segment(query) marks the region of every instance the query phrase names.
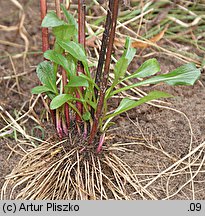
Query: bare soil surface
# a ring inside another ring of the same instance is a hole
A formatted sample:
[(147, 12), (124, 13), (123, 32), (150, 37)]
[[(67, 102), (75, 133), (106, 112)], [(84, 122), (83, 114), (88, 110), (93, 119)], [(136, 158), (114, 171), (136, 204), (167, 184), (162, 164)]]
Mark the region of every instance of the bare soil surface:
[[(158, 199), (205, 199), (205, 167), (203, 160), (205, 154), (204, 147), (187, 158), (173, 168), (168, 170), (163, 174), (165, 170), (182, 159), (198, 146), (205, 141), (205, 82), (202, 75), (201, 79), (193, 86), (179, 87), (172, 87), (161, 84), (157, 85), (144, 87), (142, 90), (148, 92), (155, 89), (165, 91), (173, 95), (173, 98), (166, 100), (167, 104), (159, 103), (154, 103), (164, 107), (158, 107), (146, 104), (122, 115), (115, 119), (116, 124), (109, 130), (106, 140), (106, 145), (118, 145), (127, 143), (126, 148), (130, 151), (120, 152), (116, 153), (135, 171), (140, 183), (144, 187)], [(36, 65), (42, 60), (41, 47), (41, 39), (38, 1), (29, 1), (21, 0), (20, 3), (24, 6), (26, 18), (24, 22), (25, 31), (23, 32), (29, 40), (28, 53), (25, 60), (17, 55), (22, 53), (25, 48), (24, 44), (25, 42), (18, 30), (8, 31), (0, 31), (0, 105), (5, 111), (0, 110), (0, 130), (8, 125), (12, 120), (5, 112), (9, 113), (14, 119), (17, 119), (28, 111), (30, 106), (34, 101), (36, 97), (31, 96), (30, 89), (36, 85), (38, 81), (35, 71)], [(28, 143), (22, 135), (14, 130), (11, 134), (2, 137), (0, 132), (0, 190), (2, 187), (6, 176), (10, 173), (21, 157), (16, 150), (17, 148), (23, 154), (22, 146), (25, 150), (29, 148), (26, 144)], [(46, 120), (48, 120), (45, 110), (42, 105), (42, 101), (40, 98), (36, 104), (34, 110), (25, 117), (18, 121), (25, 132), (30, 135), (45, 139), (54, 134), (54, 127)], [(0, 24), (7, 26), (15, 26), (19, 24), (19, 10), (9, 1), (3, 0), (0, 10)], [(152, 57), (156, 57), (159, 61), (161, 65), (161, 73), (166, 73), (182, 64), (182, 61), (178, 60), (172, 56), (166, 56), (156, 52)], [(130, 69), (130, 72), (147, 59), (137, 51), (138, 56), (134, 60), (133, 64)], [(46, 134), (44, 134), (38, 129), (39, 121)], [(152, 52), (154, 48), (147, 48), (143, 54)], [(112, 106), (116, 106), (119, 101), (113, 99)], [(140, 196), (136, 195), (135, 198), (140, 200)], [(12, 130), (9, 126), (6, 131)], [(10, 44), (5, 44), (5, 41), (10, 42)], [(162, 39), (161, 43), (167, 43)]]

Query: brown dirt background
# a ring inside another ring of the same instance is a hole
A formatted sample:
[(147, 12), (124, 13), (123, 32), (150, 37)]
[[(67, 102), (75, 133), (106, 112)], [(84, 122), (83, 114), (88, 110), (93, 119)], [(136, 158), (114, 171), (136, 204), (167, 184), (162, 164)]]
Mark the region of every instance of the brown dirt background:
[[(142, 185), (146, 185), (146, 183), (160, 172), (188, 154), (190, 141), (190, 132), (188, 122), (183, 115), (169, 109), (159, 108), (148, 105), (143, 105), (115, 119), (116, 124), (109, 132), (107, 138), (107, 143), (132, 143), (128, 148), (131, 152), (117, 153), (135, 170)], [(24, 25), (27, 32), (26, 34), (29, 40), (29, 54), (26, 59), (26, 64), (24, 69), (22, 57), (13, 59), (14, 66), (17, 74), (25, 73), (27, 74), (18, 77), (20, 92), (18, 90), (15, 78), (3, 79), (6, 77), (14, 74), (14, 70), (7, 54), (15, 55), (24, 51), (24, 47), (18, 47), (7, 45), (0, 43), (0, 105), (15, 118), (25, 113), (29, 108), (29, 103), (34, 100), (31, 97), (30, 89), (35, 86), (38, 82), (35, 72), (35, 66), (43, 59), (40, 52), (41, 46), (40, 19), (39, 18), (39, 5), (38, 1), (29, 1), (21, 0), (20, 2), (24, 7), (26, 13), (26, 17)], [(193, 148), (202, 143), (205, 139), (205, 113), (204, 109), (205, 105), (205, 82), (202, 75), (201, 79), (193, 87), (171, 87), (163, 85), (144, 87), (143, 90), (147, 92), (154, 89), (162, 90), (172, 94), (176, 97), (168, 100), (169, 106), (182, 112), (188, 117), (191, 123), (193, 132)], [(9, 174), (20, 158), (18, 154), (14, 154), (7, 160), (12, 148), (24, 139), (21, 135), (17, 133), (17, 138), (13, 136), (0, 138), (0, 188), (2, 188), (5, 176)], [(187, 169), (175, 175), (168, 174), (157, 180), (149, 187), (149, 191), (155, 195), (158, 199), (163, 199), (167, 197), (167, 188), (171, 194), (178, 190), (191, 176)], [(5, 0), (1, 1), (0, 15), (0, 25), (13, 26), (19, 24), (19, 13), (15, 6), (9, 1)], [(205, 167), (203, 164), (199, 173), (194, 179), (194, 189), (195, 199), (205, 199)], [(182, 64), (182, 62), (172, 57), (164, 56), (159, 53), (155, 57), (159, 60), (163, 74), (173, 69)], [(35, 108), (35, 113), (31, 113), (25, 121), (20, 122), (26, 133), (33, 135), (32, 129), (39, 124), (30, 117), (35, 114), (40, 115), (42, 110), (39, 100)], [(23, 40), (20, 36), (18, 31), (0, 31), (0, 40), (9, 41), (16, 44), (23, 44)], [(193, 199), (193, 189), (189, 183), (169, 199)], [(143, 62), (146, 58), (138, 58), (133, 61), (133, 68), (135, 68)], [(46, 126), (46, 138), (53, 131), (52, 127)], [(1, 115), (0, 120), (0, 129), (7, 126)], [(43, 125), (48, 125), (45, 114), (41, 119)], [(162, 148), (171, 158), (159, 151), (161, 145)], [(192, 167), (193, 173), (198, 169), (197, 165)], [(33, 134), (39, 137), (41, 134), (37, 132)], [(200, 161), (204, 155), (204, 151), (198, 160)], [(193, 47), (187, 47), (192, 51)], [(166, 184), (169, 178), (169, 185)], [(149, 49), (145, 52), (151, 51)], [(140, 197), (136, 196), (136, 199)]]

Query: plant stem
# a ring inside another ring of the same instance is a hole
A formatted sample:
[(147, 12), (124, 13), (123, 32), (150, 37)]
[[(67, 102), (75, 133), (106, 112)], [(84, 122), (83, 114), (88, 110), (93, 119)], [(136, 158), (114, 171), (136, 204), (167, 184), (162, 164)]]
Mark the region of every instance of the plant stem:
[[(109, 33), (110, 35), (111, 25), (111, 11), (110, 9), (111, 5), (109, 5), (109, 10), (107, 12), (106, 22), (105, 25), (105, 29), (103, 33), (101, 48), (99, 56), (98, 64), (96, 73), (95, 82), (97, 86), (101, 86), (100, 85), (102, 78), (102, 72), (104, 64), (106, 51), (108, 41)], [(96, 87), (94, 89), (95, 95), (96, 101), (98, 97), (98, 91)], [(91, 111), (91, 115), (93, 119), (94, 117), (94, 110), (92, 107)], [(108, 3), (111, 4), (111, 1)]]
[(102, 149), (103, 144), (105, 140), (105, 133), (103, 133), (100, 137), (99, 145), (98, 146), (96, 152), (99, 153), (100, 153), (100, 152)]
[[(107, 12), (106, 22), (105, 25), (105, 29), (103, 33), (101, 48), (99, 56), (98, 64), (96, 74), (95, 82), (97, 86), (101, 86), (100, 85), (102, 78), (102, 72), (104, 64), (106, 51), (107, 46), (110, 32), (111, 28), (111, 22), (112, 24), (111, 16), (111, 12), (110, 8), (111, 6), (109, 4), (109, 10)], [(96, 88), (95, 89), (95, 94), (97, 100), (98, 97), (98, 92)], [(108, 3), (111, 4), (111, 1)]]
[(86, 7), (85, 0), (78, 0), (78, 42), (83, 45), (84, 48), (85, 46), (85, 11)]
[(59, 109), (57, 109), (56, 112), (56, 128), (58, 135), (60, 138), (61, 140), (63, 136), (63, 131), (61, 122), (61, 118)]
[(58, 18), (61, 19), (61, 15), (60, 2), (62, 1), (58, 0), (55, 0), (56, 13)]
[[(43, 53), (49, 49), (50, 49), (48, 35), (48, 28), (42, 28), (42, 51)], [(47, 0), (40, 0), (41, 17), (41, 21), (43, 20), (47, 13)], [(55, 112), (54, 110), (50, 110), (51, 117), (55, 126), (56, 123)]]
[[(112, 52), (116, 26), (117, 20), (118, 10), (119, 4), (119, 0), (109, 0), (109, 6), (108, 11), (110, 10), (112, 22), (111, 20), (111, 30), (110, 30), (108, 46), (106, 55), (106, 59), (105, 63), (104, 72), (100, 81), (100, 91), (99, 98), (93, 124), (90, 135), (89, 141), (90, 145), (93, 141), (98, 129), (99, 120), (101, 115), (102, 115), (102, 111), (104, 102), (105, 94), (107, 89), (107, 85), (108, 81), (110, 64), (111, 60), (111, 56)], [(109, 14), (108, 12), (107, 17)]]
[[(48, 28), (42, 28), (42, 51), (44, 52), (50, 48), (49, 46), (48, 33)], [(45, 0), (40, 0), (41, 16), (41, 20), (43, 20), (47, 13), (47, 1)]]
[[(78, 42), (83, 45), (84, 48), (85, 46), (85, 0), (78, 0)], [(83, 66), (81, 62), (78, 62), (77, 69), (77, 73), (80, 73), (78, 72), (84, 73), (84, 69)], [(83, 112), (83, 106), (81, 102), (76, 102), (76, 106), (80, 113), (82, 114)], [(76, 115), (76, 121), (81, 121), (81, 119), (79, 115), (77, 113)], [(78, 92), (76, 92), (76, 97), (79, 98), (80, 98), (80, 96)], [(83, 88), (81, 86), (80, 91), (83, 92)]]

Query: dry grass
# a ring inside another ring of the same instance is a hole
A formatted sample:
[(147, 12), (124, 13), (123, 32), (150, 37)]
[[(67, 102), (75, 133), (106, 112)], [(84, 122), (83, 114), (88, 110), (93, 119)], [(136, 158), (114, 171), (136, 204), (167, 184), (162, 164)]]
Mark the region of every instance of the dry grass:
[[(124, 199), (132, 199), (133, 195), (133, 191), (139, 193), (142, 198), (146, 195), (152, 199), (157, 199), (152, 195), (137, 182), (137, 178), (129, 166), (125, 163), (111, 150), (104, 150), (103, 154), (97, 155), (91, 151), (79, 152), (79, 148), (75, 147), (65, 150), (64, 146), (69, 144), (67, 139), (58, 143), (44, 143), (26, 154), (21, 160), (18, 165), (6, 179), (7, 179), (2, 189), (2, 199), (71, 199), (90, 200), (115, 199), (119, 200)], [(18, 192), (21, 187), (20, 193), (16, 193), (16, 189)], [(120, 150), (120, 146), (119, 148), (114, 150)]]

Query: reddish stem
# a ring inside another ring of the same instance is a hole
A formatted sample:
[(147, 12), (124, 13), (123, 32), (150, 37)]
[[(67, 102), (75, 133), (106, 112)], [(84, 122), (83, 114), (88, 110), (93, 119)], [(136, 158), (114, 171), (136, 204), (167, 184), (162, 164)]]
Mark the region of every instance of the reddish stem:
[(59, 19), (61, 19), (61, 12), (60, 5), (61, 1), (59, 0), (55, 0), (56, 13)]
[[(78, 42), (83, 45), (84, 48), (85, 46), (85, 0), (78, 0)], [(79, 72), (84, 73), (84, 69), (82, 63), (80, 62), (78, 62), (77, 68), (77, 72), (79, 75)], [(77, 108), (82, 115), (83, 112), (83, 107), (82, 103), (78, 102), (77, 101), (76, 106)], [(76, 121), (81, 121), (81, 119), (79, 115), (77, 113), (76, 115)], [(79, 98), (80, 98), (80, 96), (78, 92), (76, 92), (76, 97)], [(80, 88), (80, 91), (83, 92), (83, 88)]]
[[(48, 28), (42, 28), (42, 49), (43, 53), (49, 49), (50, 49), (48, 35)], [(47, 13), (47, 0), (40, 0), (41, 16), (41, 20), (42, 22)], [(55, 112), (54, 110), (50, 110), (51, 117), (55, 126), (56, 123)]]
[(84, 48), (85, 46), (85, 8), (86, 10), (85, 5), (85, 0), (78, 0), (78, 42), (83, 45)]
[(63, 136), (63, 131), (62, 126), (60, 114), (59, 110), (56, 110), (56, 128), (58, 135), (60, 138), (61, 140)]
[(108, 46), (106, 55), (106, 59), (105, 64), (104, 71), (100, 87), (100, 93), (96, 111), (94, 118), (94, 120), (90, 135), (89, 141), (90, 145), (93, 141), (98, 129), (99, 119), (102, 114), (102, 110), (104, 101), (105, 95), (107, 88), (108, 79), (109, 75), (109, 71), (111, 59), (111, 57), (113, 46), (115, 34), (116, 25), (117, 21), (118, 9), (119, 4), (119, 0), (109, 0), (109, 9), (111, 12), (112, 21), (111, 30), (110, 30)]
[(105, 133), (103, 133), (100, 137), (99, 145), (98, 146), (96, 152), (99, 153), (101, 152), (103, 144), (105, 140)]
[(64, 109), (65, 107), (65, 111), (64, 112), (67, 126), (68, 129), (70, 126), (70, 119), (69, 110), (69, 106), (66, 102)]
[[(42, 28), (42, 51), (44, 52), (50, 48), (49, 46), (48, 33), (48, 28)], [(47, 1), (45, 0), (40, 0), (41, 14), (41, 20), (43, 20), (47, 13)]]

